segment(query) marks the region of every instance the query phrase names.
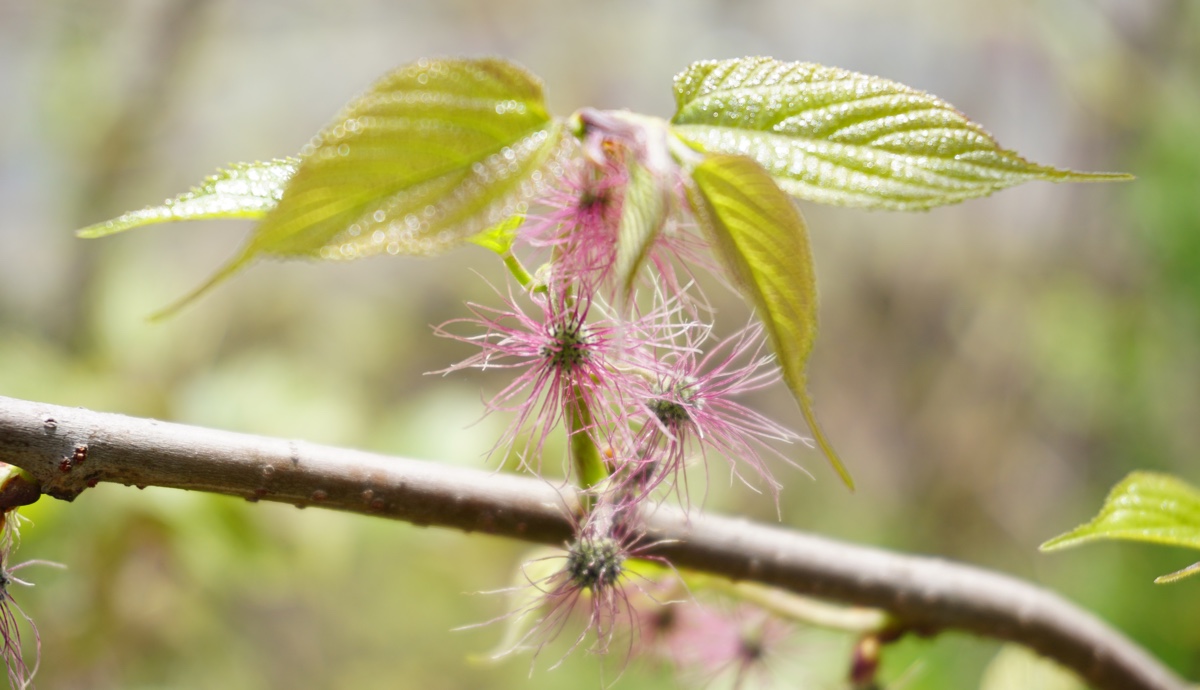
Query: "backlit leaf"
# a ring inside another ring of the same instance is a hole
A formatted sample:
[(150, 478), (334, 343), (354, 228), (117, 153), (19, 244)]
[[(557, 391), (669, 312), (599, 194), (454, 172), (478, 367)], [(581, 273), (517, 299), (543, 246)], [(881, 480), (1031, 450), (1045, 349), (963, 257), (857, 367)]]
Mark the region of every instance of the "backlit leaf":
[[(1106, 499), (1098, 515), (1090, 522), (1043, 544), (1040, 548), (1045, 551), (1073, 546), (1094, 540), (1111, 539), (1139, 541), (1200, 549), (1200, 490), (1171, 475), (1146, 472), (1133, 472), (1114, 487)], [(1200, 571), (1200, 563), (1175, 573), (1158, 578), (1155, 582), (1170, 582)]]
[(423, 60), (390, 73), (344, 111), (304, 149), (302, 162), (278, 209), (265, 220), (250, 243), (257, 250), (279, 255), (315, 255), (333, 259), (354, 258), (378, 253), (429, 254), (446, 250), (518, 213), (518, 204), (539, 189), (534, 175), (558, 143), (559, 128), (545, 111), (540, 80), (514, 64), (496, 59), (474, 60)]
[(672, 120), (674, 133), (704, 151), (750, 156), (769, 171), (787, 193), (806, 200), (838, 205), (901, 210), (923, 209), (962, 201), (1030, 180), (1091, 181), (1129, 179), (1128, 174), (1082, 173), (1034, 164), (999, 146), (988, 133), (945, 102), (929, 94), (888, 80), (810, 63), (790, 63), (759, 57), (695, 63), (675, 78), (676, 113)]
[(664, 192), (657, 177), (634, 160), (629, 165), (629, 178), (624, 195), (617, 239), (615, 273), (620, 293), (627, 298), (631, 294), (634, 280), (665, 221), (665, 203)]
[(261, 255), (345, 260), (378, 254), (427, 255), (445, 251), (523, 211), (526, 200), (540, 193), (548, 181), (542, 168), (562, 145), (561, 127), (544, 109), (541, 81), (517, 65), (498, 59), (421, 60), (388, 74), (349, 106), (303, 149), (301, 160), (275, 209), (259, 224), (240, 253), (200, 288), (163, 313), (170, 313)]
[(296, 170), (299, 159), (289, 158), (262, 162), (235, 164), (219, 171), (188, 192), (166, 201), (161, 205), (130, 212), (112, 220), (87, 227), (77, 232), (78, 237), (98, 238), (141, 226), (171, 221), (213, 219), (261, 219), (280, 202), (285, 186)]
[(754, 161), (745, 157), (719, 154), (706, 157), (691, 173), (700, 199), (692, 199), (696, 214), (709, 234), (714, 250), (748, 300), (755, 306), (777, 356), (785, 380), (798, 403), (815, 439), (829, 461), (849, 487), (854, 488), (852, 479), (818, 425), (807, 389), (806, 366), (817, 334), (817, 307), (815, 275), (805, 221), (790, 197), (778, 187), (767, 172)]

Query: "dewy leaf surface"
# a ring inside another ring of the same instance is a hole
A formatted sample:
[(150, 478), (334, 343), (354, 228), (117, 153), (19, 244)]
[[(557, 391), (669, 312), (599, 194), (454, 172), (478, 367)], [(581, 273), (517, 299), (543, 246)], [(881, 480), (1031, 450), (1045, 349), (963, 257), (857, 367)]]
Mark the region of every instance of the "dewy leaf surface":
[[(1106, 499), (1098, 515), (1090, 522), (1043, 544), (1041, 550), (1051, 550), (1073, 546), (1095, 540), (1112, 539), (1139, 541), (1200, 549), (1200, 490), (1171, 475), (1147, 472), (1133, 472), (1114, 487)], [(1157, 581), (1169, 581), (1200, 571), (1196, 565), (1178, 573), (1161, 577)]]
[(674, 133), (704, 151), (750, 156), (768, 170), (786, 193), (820, 203), (894, 210), (916, 210), (958, 202), (1031, 180), (1092, 181), (1128, 179), (1129, 175), (1110, 173), (1082, 173), (1035, 164), (999, 146), (991, 135), (941, 99), (892, 81), (811, 63), (792, 63), (759, 57), (695, 63), (675, 78), (676, 113), (672, 120)]
[(78, 231), (77, 235), (86, 238), (98, 238), (146, 225), (172, 221), (214, 219), (257, 219), (263, 217), (278, 204), (283, 195), (285, 186), (296, 170), (300, 160), (293, 158), (260, 162), (235, 164), (212, 175), (188, 192), (168, 200), (162, 204), (127, 213), (110, 221), (93, 225)]
[(445, 251), (523, 211), (525, 201), (539, 193), (547, 182), (542, 168), (562, 145), (561, 126), (546, 113), (540, 80), (518, 66), (499, 59), (421, 60), (390, 73), (352, 103), (304, 148), (299, 165), (276, 207), (255, 230), (243, 250), (204, 285), (164, 313), (178, 308), (260, 255), (346, 260), (377, 254), (427, 255)]
[(747, 157), (717, 154), (708, 156), (694, 168), (692, 175), (700, 199), (692, 201), (699, 219), (711, 236), (714, 250), (747, 298), (756, 308), (777, 356), (785, 380), (797, 401), (815, 439), (829, 461), (849, 487), (854, 488), (852, 479), (818, 425), (807, 388), (806, 369), (817, 331), (816, 281), (806, 224), (791, 198), (780, 189), (760, 165)]
[(428, 254), (443, 251), (516, 214), (519, 202), (537, 192), (536, 173), (558, 143), (559, 128), (545, 111), (540, 80), (514, 64), (497, 59), (457, 60), (423, 60), (391, 72), (345, 110), (304, 149), (302, 163), (278, 208), (264, 222), (250, 244), (258, 250), (277, 255), (316, 255), (331, 259), (354, 258), (386, 251), (395, 254)]

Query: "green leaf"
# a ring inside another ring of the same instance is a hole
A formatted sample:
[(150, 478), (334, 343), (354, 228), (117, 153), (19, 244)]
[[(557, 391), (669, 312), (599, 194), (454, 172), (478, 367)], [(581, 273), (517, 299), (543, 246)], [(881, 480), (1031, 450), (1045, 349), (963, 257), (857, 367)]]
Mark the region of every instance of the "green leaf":
[(1034, 164), (999, 146), (988, 133), (941, 99), (892, 81), (810, 63), (790, 63), (759, 57), (695, 63), (675, 78), (675, 92), (678, 109), (672, 121), (674, 133), (700, 150), (749, 156), (767, 169), (787, 193), (806, 200), (838, 205), (900, 210), (923, 209), (962, 201), (1030, 180), (1093, 181), (1131, 179), (1127, 174), (1083, 173)]
[[(1090, 522), (1044, 543), (1040, 548), (1045, 551), (1069, 547), (1094, 540), (1115, 539), (1147, 542), (1200, 549), (1200, 490), (1171, 475), (1146, 472), (1133, 472), (1114, 487), (1106, 499), (1098, 515)], [(1200, 571), (1200, 563), (1178, 572), (1158, 578), (1155, 582), (1168, 582), (1177, 580)]]
[(524, 221), (524, 216), (519, 214), (513, 216), (485, 231), (469, 238), (470, 242), (494, 252), (501, 257), (505, 265), (513, 276), (522, 286), (527, 287), (533, 282), (534, 278), (525, 268), (518, 258), (510, 251), (517, 236), (517, 231)]
[(1086, 690), (1085, 686), (1079, 681), (1075, 675), (1054, 662), (1018, 645), (1011, 644), (1003, 646), (986, 668), (981, 679), (979, 690)]
[(350, 105), (303, 149), (301, 160), (278, 205), (256, 229), (241, 252), (205, 284), (164, 313), (178, 308), (261, 255), (345, 260), (380, 254), (428, 255), (445, 251), (525, 210), (525, 201), (539, 194), (549, 180), (542, 168), (562, 145), (561, 124), (551, 119), (544, 106), (541, 81), (517, 65), (498, 59), (421, 60), (390, 73)]
[(127, 213), (109, 221), (89, 226), (78, 231), (77, 236), (84, 238), (99, 238), (141, 226), (172, 221), (214, 219), (261, 219), (280, 202), (285, 186), (296, 170), (299, 160), (294, 158), (261, 162), (235, 164), (212, 175), (188, 192), (166, 201), (162, 204)]
[(627, 297), (631, 294), (634, 280), (665, 221), (665, 202), (664, 191), (655, 175), (635, 161), (629, 161), (629, 179), (625, 190), (617, 238), (615, 272), (619, 293)]
[(429, 254), (443, 251), (519, 212), (518, 202), (536, 193), (535, 174), (558, 143), (559, 128), (546, 113), (540, 81), (520, 67), (499, 59), (459, 60), (423, 60), (390, 73), (346, 109), (304, 149), (302, 163), (278, 208), (266, 219), (250, 243), (254, 249), (276, 255), (350, 259), (378, 253)]
[(469, 238), (470, 242), (496, 253), (501, 256), (505, 256), (509, 254), (516, 237), (516, 232), (524, 221), (524, 215), (514, 215), (484, 231)]
[(817, 307), (815, 275), (805, 221), (789, 196), (780, 189), (760, 165), (745, 156), (709, 155), (696, 166), (692, 174), (699, 197), (693, 204), (697, 216), (711, 237), (713, 249), (749, 301), (755, 306), (778, 358), (784, 379), (797, 401), (815, 439), (830, 463), (849, 487), (853, 489), (853, 481), (817, 423), (806, 383), (806, 365), (817, 334)]

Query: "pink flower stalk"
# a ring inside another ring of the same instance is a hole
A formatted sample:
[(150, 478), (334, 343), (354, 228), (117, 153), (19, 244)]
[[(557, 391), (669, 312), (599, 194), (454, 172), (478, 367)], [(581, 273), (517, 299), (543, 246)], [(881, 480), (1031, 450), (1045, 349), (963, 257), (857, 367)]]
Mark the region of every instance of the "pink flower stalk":
[[(780, 380), (781, 374), (773, 364), (774, 356), (766, 352), (761, 325), (752, 324), (727, 339), (698, 360), (698, 342), (662, 353), (648, 366), (654, 373), (652, 378), (638, 380), (636, 393), (637, 407), (646, 420), (637, 438), (635, 467), (628, 473), (639, 478), (644, 493), (663, 483), (676, 488), (694, 447), (706, 461), (711, 450), (727, 458), (733, 476), (754, 489), (748, 475), (754, 475), (765, 484), (777, 500), (780, 486), (773, 477), (762, 455), (763, 451), (795, 464), (771, 445), (770, 441), (792, 442), (800, 438), (797, 434), (738, 402), (738, 396), (773, 385)], [(690, 337), (704, 339), (709, 332), (693, 330)]]
[(598, 162), (586, 157), (571, 160), (559, 180), (560, 184), (539, 200), (548, 210), (543, 214), (529, 216), (517, 237), (534, 248), (550, 250), (554, 274), (560, 280), (576, 280), (595, 286), (604, 283), (615, 265), (617, 236), (628, 175), (619, 150), (613, 146), (603, 146), (604, 159)]

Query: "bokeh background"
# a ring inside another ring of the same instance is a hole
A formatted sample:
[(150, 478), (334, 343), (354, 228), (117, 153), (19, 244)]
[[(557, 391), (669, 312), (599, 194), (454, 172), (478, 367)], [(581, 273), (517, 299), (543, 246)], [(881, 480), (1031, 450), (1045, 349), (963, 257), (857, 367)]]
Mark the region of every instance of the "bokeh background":
[[(915, 215), (805, 206), (818, 262), (823, 330), (809, 371), (819, 414), (861, 487), (848, 494), (815, 452), (793, 451), (815, 479), (784, 466), (783, 523), (848, 540), (977, 563), (1046, 584), (1099, 613), (1193, 679), (1200, 675), (1200, 580), (1154, 587), (1152, 577), (1192, 563), (1194, 553), (1118, 543), (1043, 556), (1036, 545), (1092, 516), (1108, 488), (1133, 468), (1164, 470), (1200, 482), (1200, 4), (1190, 0), (1025, 0), (972, 3), (932, 0), (446, 1), (0, 0), (0, 391), (3, 395), (480, 466), (503, 419), (476, 421), (494, 378), (424, 376), (468, 354), (432, 337), (429, 325), (463, 314), (462, 300), (490, 298), (482, 276), (499, 276), (494, 258), (475, 247), (431, 260), (387, 258), (333, 266), (301, 263), (257, 265), (166, 323), (149, 325), (144, 317), (195, 286), (234, 251), (250, 226), (235, 222), (159, 226), (102, 241), (76, 240), (72, 230), (175, 195), (225, 163), (292, 155), (346, 102), (386, 70), (422, 56), (498, 54), (517, 60), (545, 79), (552, 111), (562, 115), (587, 105), (670, 116), (672, 75), (694, 60), (759, 54), (824, 63), (884, 76), (940, 95), (984, 125), (1004, 144), (1039, 162), (1080, 169), (1130, 171), (1139, 179), (1122, 185), (1027, 185), (986, 199)], [(527, 660), (486, 667), (464, 661), (498, 642), (499, 627), (450, 632), (503, 613), (503, 597), (465, 594), (506, 586), (526, 547), (504, 540), (238, 499), (105, 485), (68, 504), (46, 499), (26, 511), (34, 522), (17, 557), (61, 560), (70, 570), (25, 571), (39, 586), (16, 594), (42, 630), (44, 688), (361, 688), (598, 687), (596, 661), (578, 653), (558, 670), (530, 674)], [(931, 641), (906, 640), (888, 652), (883, 676), (908, 688), (974, 688), (996, 645), (947, 634)], [(774, 664), (779, 687), (839, 688), (848, 640), (802, 632)], [(770, 502), (720, 479), (708, 493), (707, 508), (776, 520)], [(627, 688), (675, 687), (664, 670), (634, 665), (620, 682)], [(786, 394), (758, 400), (777, 420), (801, 424)], [(745, 320), (746, 308), (724, 295), (721, 316), (729, 329)]]

